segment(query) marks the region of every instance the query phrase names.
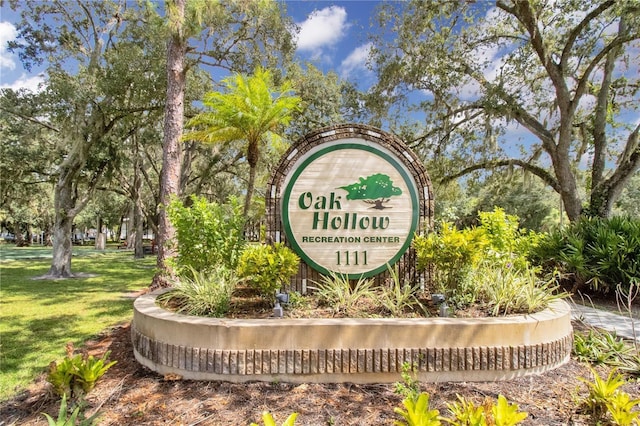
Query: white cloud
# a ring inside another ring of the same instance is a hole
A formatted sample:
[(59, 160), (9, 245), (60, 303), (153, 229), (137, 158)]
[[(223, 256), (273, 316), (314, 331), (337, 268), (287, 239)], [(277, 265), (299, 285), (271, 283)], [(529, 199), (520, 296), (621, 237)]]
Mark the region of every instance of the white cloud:
[(6, 50), (7, 43), (15, 39), (18, 34), (17, 30), (13, 24), (5, 21), (0, 23), (0, 89), (6, 88), (15, 90), (26, 89), (36, 93), (40, 90), (39, 86), (45, 82), (44, 74), (32, 75), (23, 74), (12, 82), (7, 81), (7, 73), (2, 71), (3, 69), (12, 71), (16, 70), (16, 63), (11, 53)]
[(372, 47), (372, 43), (367, 43), (356, 48), (343, 60), (340, 67), (341, 71), (341, 77), (346, 78), (353, 72), (359, 70), (367, 71), (367, 61)]
[(12, 70), (15, 69), (16, 65), (15, 62), (10, 53), (6, 51), (7, 42), (14, 40), (17, 36), (17, 31), (14, 25), (8, 22), (0, 22), (0, 69), (5, 68)]
[(33, 92), (37, 92), (40, 90), (39, 86), (46, 81), (43, 74), (39, 74), (34, 76), (30, 76), (23, 73), (19, 78), (12, 83), (8, 84), (4, 81), (0, 82), (0, 89), (8, 88), (16, 91), (20, 89), (27, 89)]
[(348, 27), (346, 10), (342, 7), (336, 6), (333, 6), (312, 12), (307, 19), (299, 25), (300, 31), (297, 36), (297, 48), (302, 51), (308, 51), (318, 58), (322, 55), (322, 49), (326, 47), (332, 47), (343, 38)]

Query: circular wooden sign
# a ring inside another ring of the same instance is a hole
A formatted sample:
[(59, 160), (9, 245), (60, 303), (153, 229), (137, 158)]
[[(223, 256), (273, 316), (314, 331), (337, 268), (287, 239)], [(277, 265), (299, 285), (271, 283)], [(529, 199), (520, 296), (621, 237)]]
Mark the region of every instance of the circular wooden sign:
[(285, 234), (291, 246), (306, 263), (324, 274), (332, 273), (346, 274), (349, 278), (368, 277), (382, 272), (397, 261), (409, 247), (419, 222), (419, 198), (415, 181), (401, 160), (383, 146), (358, 138), (347, 138), (317, 146), (298, 159), (288, 173), (285, 182), (281, 208)]

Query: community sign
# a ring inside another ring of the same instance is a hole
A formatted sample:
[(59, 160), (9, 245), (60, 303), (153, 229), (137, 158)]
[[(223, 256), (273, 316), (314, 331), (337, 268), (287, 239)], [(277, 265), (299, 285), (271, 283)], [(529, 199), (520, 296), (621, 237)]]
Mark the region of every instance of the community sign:
[(367, 138), (355, 137), (345, 137), (318, 144), (296, 160), (286, 177), (281, 202), (283, 227), (288, 243), (306, 263), (323, 274), (333, 273), (346, 274), (349, 278), (368, 277), (383, 272), (391, 265), (398, 261), (408, 248), (419, 224), (420, 213), (418, 189), (412, 175), (401, 158), (388, 148)]

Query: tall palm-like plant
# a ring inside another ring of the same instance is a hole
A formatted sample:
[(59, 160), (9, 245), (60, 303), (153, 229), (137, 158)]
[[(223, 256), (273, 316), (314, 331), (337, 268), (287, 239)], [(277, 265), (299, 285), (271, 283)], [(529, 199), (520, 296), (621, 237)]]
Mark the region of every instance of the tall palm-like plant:
[(301, 99), (293, 94), (291, 83), (286, 81), (280, 86), (274, 85), (271, 72), (262, 68), (257, 68), (251, 76), (236, 74), (221, 81), (226, 86), (224, 91), (207, 93), (202, 102), (208, 110), (197, 115), (187, 123), (196, 130), (187, 133), (185, 137), (205, 143), (229, 143), (235, 141), (245, 141), (244, 149), (249, 169), (249, 177), (244, 207), (244, 216), (248, 214), (254, 189), (256, 173), (261, 149), (267, 141), (281, 138), (278, 132), (279, 128), (289, 123), (292, 114), (299, 106)]

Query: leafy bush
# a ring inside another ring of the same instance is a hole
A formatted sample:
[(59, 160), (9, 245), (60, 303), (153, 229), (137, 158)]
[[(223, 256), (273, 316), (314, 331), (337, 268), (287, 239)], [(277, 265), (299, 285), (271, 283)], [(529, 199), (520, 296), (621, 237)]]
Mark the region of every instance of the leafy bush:
[(176, 281), (172, 289), (158, 296), (157, 301), (165, 306), (171, 305), (175, 312), (198, 316), (222, 317), (228, 311), (232, 294), (238, 282), (235, 272), (220, 264), (215, 269), (207, 271), (197, 271), (192, 268), (189, 269), (189, 274)]
[(289, 296), (288, 307), (291, 309), (295, 309), (306, 310), (310, 309), (312, 304), (310, 298), (296, 291), (287, 292)]
[(295, 253), (283, 244), (277, 243), (273, 245), (250, 245), (245, 248), (240, 257), (238, 268), (238, 273), (241, 278), (247, 279), (251, 286), (258, 290), (265, 297), (270, 298), (274, 296), (275, 292), (285, 287), (291, 276), (295, 275), (298, 271), (299, 259)]
[(417, 376), (416, 371), (409, 362), (403, 362), (401, 374), (402, 381), (394, 383), (395, 393), (400, 395), (408, 399), (417, 400), (421, 392), (420, 389), (420, 384), (416, 377)]
[(520, 411), (518, 404), (510, 404), (503, 395), (499, 395), (496, 403), (487, 399), (482, 405), (478, 406), (457, 394), (458, 401), (447, 405), (452, 417), (443, 417), (439, 415), (439, 411), (429, 407), (429, 394), (425, 392), (420, 393), (420, 386), (409, 363), (404, 363), (401, 376), (403, 381), (395, 384), (396, 392), (405, 397), (402, 403), (405, 409), (397, 408), (393, 410), (402, 417), (405, 421), (394, 421), (395, 426), (434, 426), (441, 425), (441, 421), (458, 426), (466, 426), (470, 425), (479, 426), (495, 425), (500, 426), (511, 426), (519, 424), (527, 418), (528, 413)]
[(542, 240), (538, 248), (532, 254), (537, 261), (548, 266), (558, 268), (562, 273), (572, 275), (577, 288), (585, 284), (593, 290), (606, 292), (614, 290), (619, 284), (623, 290), (628, 291), (631, 285), (640, 283), (640, 264), (636, 261), (640, 256), (640, 221), (625, 217), (614, 217), (609, 219), (595, 218), (583, 218), (560, 231), (552, 234)]
[(57, 419), (55, 421), (48, 413), (43, 413), (41, 414), (47, 418), (48, 426), (92, 426), (96, 424), (96, 420), (99, 414), (98, 412), (88, 418), (83, 418), (82, 406), (78, 404), (69, 416), (68, 409), (67, 398), (66, 394), (63, 394)]
[(314, 282), (315, 286), (309, 286), (309, 288), (315, 291), (319, 300), (323, 303), (329, 306), (337, 313), (341, 312), (351, 316), (358, 316), (358, 311), (357, 307), (358, 303), (366, 299), (376, 301), (376, 294), (374, 290), (374, 281), (360, 277), (353, 285), (346, 275), (332, 273), (327, 276), (323, 276), (321, 282)]
[(519, 269), (509, 263), (500, 264), (494, 263), (488, 263), (482, 265), (474, 271), (473, 281), (476, 285), (477, 299), (490, 307), (492, 316), (512, 314), (531, 313), (545, 309), (552, 301), (569, 296), (568, 294), (558, 291), (558, 286), (553, 279), (545, 282), (538, 278), (537, 271), (529, 266)]
[(232, 198), (228, 204), (220, 204), (213, 202), (208, 202), (205, 198), (193, 196), (190, 199), (190, 206), (185, 206), (179, 199), (173, 199), (168, 208), (169, 218), (176, 229), (177, 247), (176, 268), (179, 275), (187, 274), (191, 271), (207, 271), (220, 265), (224, 265), (229, 269), (235, 269), (241, 252), (245, 243), (243, 235), (245, 221), (242, 214), (242, 207), (236, 199)]
[[(276, 426), (276, 422), (270, 412), (265, 411), (262, 415), (263, 423), (264, 421), (264, 426)], [(282, 426), (294, 426), (298, 415), (298, 413), (292, 413), (282, 424)], [(257, 423), (253, 423), (249, 426), (259, 426)]]
[(482, 406), (477, 406), (472, 402), (458, 395), (458, 402), (446, 405), (454, 418), (450, 420), (446, 419), (448, 423), (458, 426), (474, 425), (481, 426), (489, 425), (504, 426), (510, 426), (519, 424), (527, 418), (528, 413), (520, 411), (518, 404), (510, 404), (506, 398), (502, 395), (498, 396), (497, 402), (487, 400)]
[(519, 220), (517, 216), (506, 214), (502, 208), (495, 208), (493, 212), (479, 212), (480, 224), (480, 228), (483, 232), (488, 242), (484, 259), (495, 259), (500, 264), (507, 262), (511, 263), (515, 268), (525, 268), (529, 266), (528, 257), (533, 249), (538, 246), (544, 235), (533, 231), (526, 232), (519, 228)]
[(638, 425), (640, 421), (640, 413), (637, 409), (640, 405), (640, 399), (632, 400), (629, 394), (621, 391), (622, 392), (616, 392), (610, 399), (607, 404), (607, 409), (615, 425), (627, 426)]
[(620, 370), (629, 375), (633, 376), (640, 377), (640, 353), (636, 352), (635, 354), (632, 353), (622, 359), (622, 364), (621, 362)]
[(632, 348), (626, 344), (624, 340), (608, 332), (592, 329), (587, 332), (576, 332), (574, 336), (573, 355), (579, 361), (594, 364), (614, 365), (617, 366), (623, 364), (624, 360), (632, 357)]
[(408, 397), (404, 399), (402, 403), (405, 409), (396, 408), (393, 410), (405, 420), (393, 422), (395, 426), (437, 426), (441, 425), (441, 422), (438, 409), (429, 409), (429, 399), (430, 397), (428, 393), (420, 393), (417, 398)]
[(447, 406), (452, 415), (454, 420), (450, 423), (456, 425), (486, 425), (486, 415), (484, 406), (477, 406), (471, 401), (465, 399), (465, 398), (457, 394), (458, 401), (453, 403), (447, 403)]
[(418, 285), (412, 287), (408, 282), (401, 282), (399, 276), (397, 268), (393, 268), (389, 267), (390, 281), (388, 285), (381, 286), (378, 290), (377, 301), (393, 316), (401, 316), (405, 311), (418, 309), (422, 312), (426, 312), (424, 307), (417, 298), (416, 295), (420, 289)]
[(626, 382), (622, 375), (615, 370), (611, 371), (607, 379), (602, 379), (592, 368), (591, 370), (594, 377), (593, 381), (589, 381), (583, 378), (578, 378), (588, 386), (589, 392), (587, 397), (582, 401), (582, 405), (587, 409), (598, 425), (608, 414), (616, 425), (630, 425), (637, 424), (640, 419), (640, 413), (636, 410), (640, 405), (640, 399), (632, 400), (628, 394), (620, 389)]
[(93, 355), (81, 354), (74, 354), (74, 349), (72, 344), (68, 343), (66, 347), (66, 357), (60, 362), (52, 362), (49, 366), (49, 372), (47, 376), (47, 380), (53, 387), (54, 392), (61, 396), (81, 396), (86, 394), (94, 388), (96, 383), (106, 372), (106, 371), (118, 361), (106, 362), (110, 353), (108, 350), (101, 358), (97, 359)]
[(413, 244), (417, 255), (417, 267), (422, 270), (432, 265), (435, 269), (434, 276), (436, 291), (450, 294), (465, 284), (472, 270), (482, 258), (487, 242), (483, 231), (477, 228), (473, 229), (458, 230), (452, 224), (443, 222), (439, 232), (431, 232), (425, 236), (419, 235), (414, 236)]
[(72, 384), (74, 381), (74, 373), (76, 370), (76, 365), (81, 362), (81, 355), (75, 355), (77, 356), (66, 357), (62, 360), (58, 362), (52, 362), (49, 366), (49, 371), (47, 376), (47, 380), (52, 386), (54, 392), (58, 395), (63, 396), (67, 395), (71, 396), (73, 393), (77, 393), (80, 389), (79, 387), (76, 392), (73, 392)]
[[(540, 242), (542, 235), (531, 231), (526, 233), (518, 229), (518, 216), (508, 215), (501, 209), (497, 208), (492, 212), (479, 212), (481, 225), (476, 228), (459, 230), (448, 223), (443, 223), (439, 232), (415, 237), (413, 243), (416, 250), (418, 269), (425, 269), (431, 264), (434, 268), (434, 276), (435, 292), (446, 294), (450, 305), (460, 308), (477, 302), (481, 296), (489, 301), (496, 311), (502, 313), (513, 313), (523, 311), (537, 310), (536, 305), (544, 307), (549, 300), (546, 292), (553, 290), (550, 286), (537, 287), (538, 282), (528, 260), (530, 253)], [(529, 293), (519, 294), (519, 284), (525, 284)]]

